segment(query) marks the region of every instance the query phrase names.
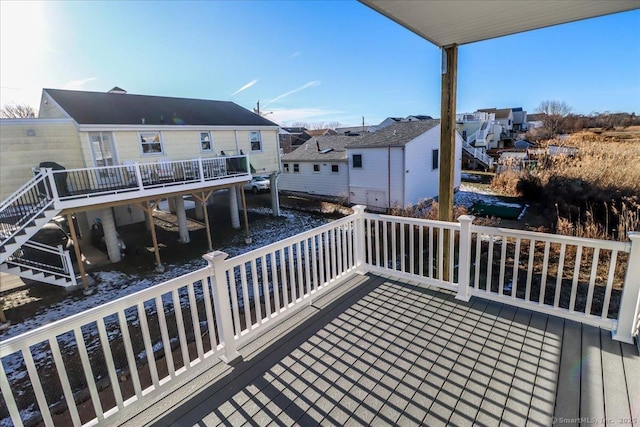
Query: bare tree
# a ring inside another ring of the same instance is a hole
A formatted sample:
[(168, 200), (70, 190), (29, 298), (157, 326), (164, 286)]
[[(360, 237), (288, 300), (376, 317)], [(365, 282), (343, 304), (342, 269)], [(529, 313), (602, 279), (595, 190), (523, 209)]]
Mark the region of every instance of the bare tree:
[(549, 137), (555, 137), (559, 132), (563, 123), (564, 118), (571, 112), (571, 107), (563, 101), (546, 100), (541, 102), (536, 111), (544, 116), (542, 118), (543, 126), (547, 132)]
[(0, 110), (0, 118), (36, 118), (36, 112), (34, 108), (28, 105), (24, 104), (5, 104)]
[(288, 127), (297, 127), (309, 129), (310, 127), (309, 123), (305, 122), (294, 122)]

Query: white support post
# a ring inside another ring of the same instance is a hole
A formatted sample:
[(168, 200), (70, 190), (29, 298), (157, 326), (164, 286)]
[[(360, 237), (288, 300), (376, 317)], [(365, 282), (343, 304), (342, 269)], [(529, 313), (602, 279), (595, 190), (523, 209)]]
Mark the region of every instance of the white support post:
[(631, 249), (628, 258), (627, 269), (619, 310), (617, 327), (612, 333), (612, 338), (617, 341), (633, 344), (634, 338), (632, 335), (640, 304), (640, 232), (629, 232), (629, 238), (631, 241)]
[(238, 205), (238, 201), (236, 189), (235, 187), (228, 187), (229, 199), (229, 207), (230, 211), (231, 221), (232, 228), (236, 229), (240, 229), (240, 223)]
[(202, 158), (198, 158), (198, 166), (200, 181), (203, 182), (204, 182), (205, 179)]
[(179, 229), (179, 243), (189, 243), (190, 239), (188, 227), (188, 224), (185, 207), (183, 196), (179, 195), (174, 197), (174, 204), (176, 211), (177, 220)]
[(197, 220), (204, 220), (205, 216), (204, 215), (204, 206), (202, 202), (196, 198), (195, 203), (195, 216)]
[(275, 218), (280, 216), (280, 206), (278, 188), (278, 180), (279, 172), (276, 172), (269, 175), (270, 182), (271, 201), (272, 209), (272, 214)]
[(140, 168), (139, 162), (135, 162), (134, 165), (135, 174), (138, 186), (140, 190), (144, 190), (144, 183), (142, 178), (142, 174)]
[(48, 177), (49, 182), (49, 186), (51, 190), (51, 195), (50, 195), (53, 200), (59, 200), (59, 193), (57, 188), (53, 171), (53, 169), (49, 168), (45, 170)]
[(105, 242), (110, 263), (116, 263), (121, 261), (121, 255), (115, 223), (111, 208), (105, 208), (101, 210), (101, 218)]
[(458, 288), (457, 290), (456, 299), (464, 301), (469, 301), (471, 296), (469, 290), (470, 278), (471, 252), (471, 226), (475, 216), (462, 215), (458, 219), (461, 225), (460, 231), (459, 250)]
[(356, 267), (356, 271), (359, 273), (364, 273), (366, 261), (365, 256), (365, 234), (364, 213), (367, 206), (361, 205), (356, 205), (352, 207), (355, 217), (354, 222), (354, 254), (355, 258), (354, 263)]
[(227, 364), (232, 364), (242, 357), (237, 350), (233, 327), (233, 320), (229, 295), (229, 291), (224, 264), (228, 254), (220, 251), (216, 251), (202, 256), (209, 263), (210, 276), (214, 286), (213, 298), (217, 328), (223, 347), (223, 352), (220, 356), (221, 360)]

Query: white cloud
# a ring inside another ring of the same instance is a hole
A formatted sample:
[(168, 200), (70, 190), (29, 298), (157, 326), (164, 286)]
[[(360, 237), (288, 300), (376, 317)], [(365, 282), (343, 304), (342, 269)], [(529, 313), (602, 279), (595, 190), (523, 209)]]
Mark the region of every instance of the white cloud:
[(343, 112), (336, 110), (329, 110), (317, 108), (293, 108), (291, 109), (276, 109), (266, 115), (267, 119), (282, 125), (299, 121), (303, 122), (324, 121), (332, 121), (337, 120), (337, 116)]
[(311, 87), (314, 87), (320, 85), (321, 81), (315, 80), (317, 81), (312, 81), (305, 84), (295, 89), (280, 95), (266, 103), (265, 107), (268, 105), (277, 101), (293, 94)]
[(232, 94), (231, 93), (230, 97), (236, 96), (235, 95), (251, 87), (257, 83), (259, 79), (255, 79), (251, 81), (243, 86)]
[(77, 90), (82, 89), (83, 86), (87, 83), (99, 79), (96, 77), (90, 77), (83, 79), (70, 81), (64, 84), (64, 89), (73, 90)]

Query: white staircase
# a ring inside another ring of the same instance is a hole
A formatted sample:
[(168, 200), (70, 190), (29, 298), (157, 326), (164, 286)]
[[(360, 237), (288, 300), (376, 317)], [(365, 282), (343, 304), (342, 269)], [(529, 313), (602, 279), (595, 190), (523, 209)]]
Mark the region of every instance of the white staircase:
[(465, 151), (472, 156), (481, 163), (483, 164), (489, 169), (493, 168), (494, 159), (490, 156), (483, 150), (478, 148), (473, 147), (469, 142), (463, 140), (462, 146)]
[[(68, 251), (34, 242), (29, 241), (43, 226), (54, 218), (61, 211), (55, 207), (49, 180), (49, 175), (45, 170), (41, 170), (31, 180), (0, 204), (0, 271), (26, 278), (65, 287), (75, 286), (77, 282), (70, 256)], [(50, 263), (37, 262), (32, 259), (48, 259)], [(29, 257), (29, 253), (38, 255)]]
[[(78, 284), (76, 276), (69, 251), (63, 249), (62, 246), (54, 247), (35, 242), (27, 242), (21, 246), (21, 248), (8, 257), (6, 261), (0, 264), (0, 271), (21, 277), (63, 287), (74, 287)], [(34, 258), (48, 261), (44, 262), (34, 261)]]

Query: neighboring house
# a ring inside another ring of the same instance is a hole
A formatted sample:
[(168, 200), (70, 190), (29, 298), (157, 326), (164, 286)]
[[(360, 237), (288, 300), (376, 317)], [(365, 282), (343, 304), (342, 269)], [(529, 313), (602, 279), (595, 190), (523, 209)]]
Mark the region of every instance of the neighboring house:
[(527, 122), (528, 126), (526, 127), (530, 130), (531, 129), (540, 128), (544, 127), (543, 119), (545, 114), (541, 113), (536, 113), (534, 114), (528, 114), (527, 117)]
[[(282, 157), (283, 172), (280, 178), (280, 189), (337, 197), (347, 196), (350, 204), (366, 204), (369, 209), (381, 210), (418, 203), (422, 200), (436, 197), (439, 191), (440, 139), (440, 126), (438, 120), (422, 120), (397, 122), (378, 131), (357, 136), (333, 136), (313, 138), (293, 152)], [(454, 176), (455, 188), (460, 187), (462, 140), (457, 133), (456, 140), (456, 163)]]
[[(384, 210), (395, 207), (402, 207), (415, 204), (424, 199), (436, 197), (439, 192), (440, 144), (440, 120), (421, 120), (410, 122), (402, 122), (393, 124), (350, 143), (347, 147), (349, 162), (349, 202), (355, 204), (365, 204), (370, 208)], [(456, 132), (456, 144), (454, 182), (456, 188), (460, 187), (462, 148), (462, 138)]]
[(377, 125), (373, 126), (371, 126), (369, 131), (371, 132), (375, 132), (384, 128), (392, 124), (402, 122), (404, 118), (398, 117), (388, 117), (381, 122)]
[(298, 138), (307, 130), (303, 127), (281, 127), (279, 133), (279, 137), (280, 147), (283, 154), (289, 153), (295, 149), (295, 147), (299, 146)]
[[(33, 176), (32, 168), (46, 161), (55, 162), (68, 169), (120, 165), (126, 162), (152, 163), (161, 160), (185, 160), (215, 157), (242, 153), (248, 155), (253, 174), (267, 175), (279, 173), (278, 125), (232, 102), (126, 94), (124, 90), (116, 87), (107, 93), (50, 89), (43, 89), (38, 119), (2, 119), (2, 165), (0, 190), (3, 198), (9, 196)], [(116, 224), (121, 225), (145, 220), (142, 214), (125, 206), (114, 207)], [(86, 222), (91, 223), (91, 214)]]
[(351, 136), (355, 136), (363, 134), (368, 133), (370, 132), (370, 128), (367, 126), (362, 125), (364, 126), (356, 126), (344, 127), (336, 128), (335, 130), (338, 135)]
[(411, 115), (413, 116), (408, 116), (402, 121), (413, 121), (428, 120), (432, 120), (434, 119), (430, 116), (426, 115)]
[(305, 129), (302, 133), (298, 135), (296, 139), (292, 141), (292, 149), (295, 149), (309, 140), (315, 136), (337, 135), (336, 131), (332, 129), (315, 129), (311, 130)]
[(329, 136), (315, 136), (294, 151), (282, 156), (282, 173), (279, 178), (279, 186), (281, 190), (286, 191), (302, 192), (317, 195), (348, 199), (349, 182), (347, 154), (345, 147), (354, 137), (335, 135)]

